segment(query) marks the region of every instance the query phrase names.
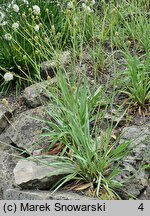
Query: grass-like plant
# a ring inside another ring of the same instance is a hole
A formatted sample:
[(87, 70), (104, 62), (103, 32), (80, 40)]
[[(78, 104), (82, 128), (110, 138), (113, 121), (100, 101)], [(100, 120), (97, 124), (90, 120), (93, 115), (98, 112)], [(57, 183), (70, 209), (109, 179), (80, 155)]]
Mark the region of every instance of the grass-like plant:
[[(110, 79), (113, 78), (112, 82), (120, 87), (120, 91), (127, 95), (132, 104), (136, 104), (140, 107), (144, 108), (150, 101), (150, 93), (149, 34), (150, 24), (148, 18), (149, 14), (147, 1), (108, 1), (94, 1), (90, 0), (84, 1), (75, 0), (71, 1), (65, 0), (48, 1), (38, 0), (29, 1), (17, 0), (11, 2), (8, 0), (3, 0), (3, 5), (0, 9), (5, 16), (0, 19), (0, 91), (5, 93), (12, 83), (18, 89), (34, 82), (41, 81), (40, 66), (43, 61), (49, 60), (54, 56), (64, 50), (69, 50), (71, 54), (71, 62), (68, 68), (71, 72), (71, 78), (67, 77), (67, 72), (63, 73), (59, 71), (57, 75), (58, 86), (46, 91), (50, 98), (49, 107), (47, 111), (53, 121), (48, 122), (51, 129), (41, 136), (49, 136), (50, 143), (49, 152), (57, 154), (49, 157), (56, 158), (57, 162), (47, 165), (56, 167), (57, 169), (52, 175), (59, 173), (65, 175), (55, 186), (55, 190), (64, 185), (74, 181), (75, 190), (88, 189), (89, 194), (104, 199), (116, 199), (120, 197), (117, 192), (123, 186), (115, 179), (119, 172), (119, 165), (124, 157), (128, 154), (130, 141), (119, 144), (119, 138), (112, 140), (113, 122), (113, 118), (111, 123), (106, 122), (105, 115), (108, 108), (111, 109), (113, 103), (114, 91), (110, 97), (111, 86), (105, 95), (105, 87), (96, 88), (101, 80), (98, 71), (106, 73), (106, 65), (112, 61), (111, 74)], [(114, 80), (115, 66), (115, 53), (123, 53), (124, 57), (127, 61), (127, 71), (121, 71), (118, 81)], [(82, 73), (83, 67), (90, 66), (92, 77), (95, 77), (93, 87), (89, 86), (86, 75), (80, 74), (76, 75), (77, 68), (77, 64), (83, 66), (80, 72), (77, 73)], [(89, 54), (90, 58), (84, 59), (84, 54)], [(85, 47), (88, 47), (88, 53), (83, 53)]]
[(112, 33), (113, 39), (112, 37), (113, 45), (117, 48), (122, 49), (124, 46), (125, 41), (128, 45), (130, 47), (132, 43), (132, 48), (138, 52), (143, 51), (143, 47), (146, 46), (149, 48), (149, 42), (148, 44), (149, 38), (149, 34), (150, 24), (148, 20), (149, 20), (149, 15), (147, 1), (122, 1), (118, 2), (114, 1), (111, 1), (110, 6), (110, 11), (112, 11), (107, 18), (109, 19), (109, 21)]
[(145, 53), (147, 54), (143, 56), (143, 60), (138, 57), (137, 55), (133, 56), (130, 56), (132, 55), (128, 53), (126, 56), (127, 58), (127, 70), (122, 73), (122, 78), (121, 78), (123, 85), (123, 87), (121, 91), (127, 95), (128, 95), (129, 99), (131, 103), (137, 105), (141, 107), (143, 107), (150, 102), (150, 66), (149, 57), (150, 57), (148, 52)]
[(89, 194), (92, 196), (100, 197), (104, 199), (118, 199), (119, 197), (117, 191), (122, 185), (114, 179), (119, 173), (119, 164), (121, 161), (128, 153), (129, 142), (125, 142), (119, 145), (118, 144), (119, 139), (112, 143), (112, 124), (108, 124), (106, 130), (102, 132), (102, 126), (105, 121), (104, 117), (107, 109), (102, 110), (101, 107), (106, 106), (110, 103), (109, 99), (105, 100), (104, 93), (104, 89), (90, 90), (86, 79), (71, 83), (65, 74), (59, 73), (58, 80), (58, 90), (48, 94), (51, 98), (51, 102), (47, 112), (53, 120), (48, 123), (51, 129), (46, 133), (41, 136), (49, 136), (50, 144), (50, 149), (54, 148), (55, 144), (62, 146), (62, 151), (58, 155), (49, 157), (56, 158), (58, 162), (52, 163), (47, 165), (56, 167), (56, 171), (50, 175), (64, 174), (64, 177), (55, 186), (55, 190), (56, 190), (65, 184), (75, 180), (78, 188), (78, 184), (80, 184), (80, 189), (89, 189)]

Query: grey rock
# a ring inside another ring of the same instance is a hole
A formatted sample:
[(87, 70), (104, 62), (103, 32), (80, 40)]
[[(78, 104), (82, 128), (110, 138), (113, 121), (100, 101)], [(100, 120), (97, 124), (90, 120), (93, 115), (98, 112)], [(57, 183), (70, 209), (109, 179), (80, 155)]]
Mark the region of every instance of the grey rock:
[(148, 184), (148, 185), (144, 191), (142, 192), (138, 198), (141, 200), (150, 200), (150, 178)]
[(13, 111), (14, 113), (15, 107), (11, 107), (13, 106), (7, 108), (7, 107), (0, 103), (0, 134), (2, 133), (5, 128), (9, 125), (9, 121), (12, 116)]
[(125, 160), (132, 161), (136, 162), (132, 164), (135, 165), (138, 161), (142, 161), (149, 164), (150, 162), (150, 123), (148, 123), (142, 126), (134, 126), (134, 125), (130, 127), (126, 127), (123, 129), (121, 142), (123, 142), (125, 140), (132, 140), (131, 145), (131, 147), (133, 147), (132, 153), (127, 157), (126, 158)]
[(48, 128), (47, 123), (48, 120), (50, 120), (49, 116), (46, 114), (45, 107), (41, 106), (33, 109), (31, 109), (20, 114), (4, 133), (0, 135), (0, 143), (7, 144), (12, 144), (18, 147), (19, 148), (24, 150), (29, 153), (29, 154), (33, 152), (33, 150), (44, 148), (45, 148), (49, 145), (48, 140), (48, 138), (46, 139), (42, 137), (38, 136), (43, 133), (43, 128)]
[[(134, 125), (127, 127), (124, 128), (122, 132), (123, 135), (122, 136), (123, 139), (135, 139), (136, 142), (138, 142), (139, 140), (139, 138), (144, 139), (145, 139), (145, 136), (150, 135), (150, 122), (147, 122), (146, 124), (139, 126)], [(140, 139), (140, 143), (141, 141)]]
[(19, 153), (14, 147), (7, 145), (0, 144), (0, 199), (4, 199), (4, 194), (7, 189), (12, 187), (13, 186), (15, 181), (14, 180), (13, 170), (16, 165), (18, 161), (17, 155), (19, 155)]
[[(136, 126), (134, 125), (129, 127), (125, 127), (123, 131), (122, 136), (121, 142), (125, 141), (126, 140), (132, 140), (131, 144), (132, 150), (130, 154), (126, 157), (124, 159), (121, 165), (122, 172), (121, 173), (117, 178), (120, 182), (124, 182), (124, 185), (123, 190), (127, 192), (125, 196), (125, 193), (123, 198), (128, 199), (133, 196), (134, 197), (139, 198), (143, 196), (140, 194), (144, 192), (142, 191), (147, 191), (149, 186), (150, 170), (150, 168), (144, 168), (144, 165), (149, 165), (150, 163), (150, 130), (149, 123), (146, 124), (141, 126)], [(148, 195), (144, 197), (149, 197), (149, 195)]]
[(62, 174), (51, 175), (52, 172), (53, 174), (56, 170), (57, 171), (55, 167), (51, 166), (48, 166), (48, 164), (50, 164), (53, 162), (57, 162), (57, 161), (49, 157), (39, 156), (34, 156), (34, 158), (30, 158), (22, 160), (19, 161), (14, 169), (14, 173), (15, 181), (16, 185), (20, 186), (21, 188), (28, 189), (50, 189), (53, 185), (57, 183), (57, 182), (62, 176)]
[(134, 173), (132, 169), (132, 171), (128, 171), (124, 170), (122, 175), (121, 176), (120, 182), (121, 180), (125, 181), (123, 188), (126, 193), (125, 195), (124, 193), (124, 198), (127, 199), (129, 199), (130, 196), (136, 198), (140, 195), (144, 188), (146, 188), (148, 185), (148, 178), (146, 174), (145, 176), (145, 172), (134, 170)]
[(41, 77), (45, 79), (47, 79), (48, 76), (52, 78), (54, 77), (56, 72), (57, 68), (61, 68), (59, 67), (65, 68), (69, 63), (71, 58), (70, 57), (70, 53), (69, 51), (65, 51), (61, 53), (56, 53), (53, 60), (45, 61), (41, 63)]
[(60, 190), (62, 191), (58, 191), (54, 193), (53, 193), (49, 191), (31, 190), (26, 190), (12, 189), (8, 189), (5, 194), (5, 200), (93, 200), (92, 198), (85, 196), (80, 195), (76, 193), (71, 192), (67, 192)]
[(133, 124), (138, 125), (136, 126), (145, 125), (149, 120), (149, 116), (136, 116), (133, 120)]
[(33, 107), (33, 108), (37, 107), (41, 105), (48, 100), (48, 97), (47, 90), (50, 86), (51, 87), (56, 84), (56, 79), (54, 78), (49, 80), (48, 80), (38, 83), (37, 83), (25, 88), (25, 90), (24, 90), (22, 98), (25, 103), (26, 103), (28, 107)]

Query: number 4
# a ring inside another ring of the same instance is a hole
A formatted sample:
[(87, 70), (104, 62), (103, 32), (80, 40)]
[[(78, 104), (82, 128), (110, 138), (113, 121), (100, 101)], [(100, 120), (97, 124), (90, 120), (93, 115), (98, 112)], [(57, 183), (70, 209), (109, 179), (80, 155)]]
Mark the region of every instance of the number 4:
[(144, 209), (143, 203), (141, 203), (138, 208), (139, 210), (143, 211)]

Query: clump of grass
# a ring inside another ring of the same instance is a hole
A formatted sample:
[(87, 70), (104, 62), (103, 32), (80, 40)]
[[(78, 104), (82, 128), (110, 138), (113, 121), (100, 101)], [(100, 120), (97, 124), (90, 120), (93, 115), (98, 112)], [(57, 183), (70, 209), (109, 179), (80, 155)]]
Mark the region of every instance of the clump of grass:
[(58, 80), (58, 90), (52, 93), (49, 93), (52, 99), (48, 111), (48, 113), (52, 119), (52, 121), (48, 123), (51, 129), (46, 133), (41, 136), (48, 136), (50, 140), (50, 148), (53, 148), (56, 143), (62, 146), (62, 151), (56, 156), (51, 156), (59, 161), (48, 165), (56, 167), (56, 171), (51, 175), (56, 175), (57, 173), (66, 175), (55, 186), (55, 190), (56, 190), (65, 184), (71, 181), (77, 181), (77, 185), (80, 184), (80, 187), (86, 189), (88, 188), (92, 196), (108, 199), (118, 199), (119, 197), (117, 190), (121, 188), (122, 184), (114, 179), (119, 173), (119, 164), (124, 157), (129, 153), (129, 142), (125, 142), (117, 146), (118, 140), (112, 142), (111, 136), (113, 127), (110, 123), (103, 134), (101, 131), (101, 127), (104, 122), (104, 116), (106, 111), (100, 109), (101, 106), (106, 106), (111, 102), (106, 101), (103, 95), (105, 89), (90, 90), (86, 78), (82, 83), (78, 80), (77, 84), (71, 83), (67, 77), (61, 73), (59, 73)]
[(121, 77), (123, 85), (121, 92), (125, 93), (132, 104), (139, 106), (143, 108), (144, 106), (150, 102), (150, 70), (149, 53), (147, 52), (146, 51), (146, 55), (143, 56), (144, 57), (142, 61), (142, 56), (140, 58), (136, 55), (133, 56), (129, 53), (126, 54), (127, 62), (127, 70), (122, 73), (122, 74), (124, 78), (123, 80)]

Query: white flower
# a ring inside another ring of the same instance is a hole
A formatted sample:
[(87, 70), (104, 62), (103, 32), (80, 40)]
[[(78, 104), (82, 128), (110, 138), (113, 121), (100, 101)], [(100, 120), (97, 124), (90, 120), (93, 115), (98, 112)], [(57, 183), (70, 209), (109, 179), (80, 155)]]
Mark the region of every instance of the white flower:
[(69, 2), (67, 5), (68, 10), (69, 9), (72, 9), (73, 7), (73, 2)]
[(7, 21), (2, 21), (4, 22), (0, 23), (1, 26), (5, 26), (7, 23)]
[(4, 36), (5, 39), (9, 41), (12, 39), (12, 35), (8, 33), (7, 32)]
[(5, 16), (5, 14), (0, 11), (0, 23), (1, 23)]
[(19, 6), (16, 4), (15, 3), (12, 7), (15, 12), (18, 13), (19, 11)]
[(19, 24), (16, 22), (12, 24), (12, 28), (15, 30), (19, 28)]
[(95, 0), (92, 0), (92, 5), (94, 5), (96, 3)]
[(7, 8), (11, 8), (15, 1), (13, 0), (11, 1), (13, 2), (9, 3), (9, 6), (8, 4)]
[(86, 10), (88, 13), (92, 12), (91, 8), (88, 6), (87, 5)]
[(84, 3), (82, 3), (82, 6), (83, 10), (89, 13), (92, 12), (91, 8)]
[(85, 3), (82, 3), (82, 8), (85, 9), (87, 8), (85, 7), (87, 7)]
[(40, 10), (39, 6), (35, 5), (33, 7), (33, 12), (35, 15), (39, 15), (40, 14)]
[(35, 25), (34, 29), (37, 33), (38, 32), (40, 28), (39, 25)]
[(5, 21), (3, 21), (5, 17), (5, 13), (4, 13), (0, 11), (0, 26), (3, 26), (7, 24), (7, 22)]
[(8, 82), (9, 81), (13, 80), (13, 74), (9, 72), (8, 72), (4, 74), (4, 80)]

